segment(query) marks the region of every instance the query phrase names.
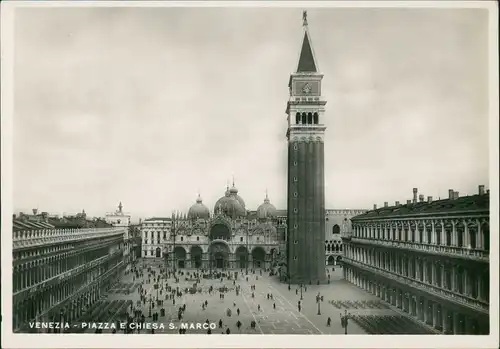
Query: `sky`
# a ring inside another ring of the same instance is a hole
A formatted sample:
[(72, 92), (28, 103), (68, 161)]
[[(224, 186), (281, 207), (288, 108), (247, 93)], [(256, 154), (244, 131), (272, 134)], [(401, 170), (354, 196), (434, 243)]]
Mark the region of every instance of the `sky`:
[[(286, 209), (287, 120), (285, 110), (289, 96), (288, 79), (297, 66), (302, 36), (302, 8), (73, 8), (17, 8), (15, 15), (13, 157), (13, 202), (16, 213), (34, 208), (56, 214), (86, 211), (89, 216), (101, 216), (115, 209), (120, 201), (134, 219), (170, 215), (174, 209), (186, 212), (199, 194), (211, 210), (232, 177), (248, 209), (255, 209), (262, 203), (267, 189), (272, 204)], [(402, 9), (333, 8), (308, 10), (309, 30), (319, 69), (324, 75), (322, 93), (327, 102), (323, 123), (327, 126), (325, 141), (326, 208), (366, 208), (411, 199), (414, 186), (425, 195), (444, 198), (451, 187), (462, 195), (476, 194), (478, 184), (488, 184), (488, 12), (481, 9)]]

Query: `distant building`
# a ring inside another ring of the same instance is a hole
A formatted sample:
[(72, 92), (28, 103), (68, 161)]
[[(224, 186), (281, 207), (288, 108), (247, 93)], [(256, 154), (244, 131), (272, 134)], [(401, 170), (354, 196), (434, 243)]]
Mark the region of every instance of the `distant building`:
[(140, 222), (139, 224), (135, 224), (131, 225), (128, 227), (129, 231), (129, 236), (131, 243), (130, 253), (131, 257), (131, 261), (134, 261), (141, 257), (142, 249), (142, 237), (140, 227)]
[(327, 209), (325, 213), (325, 247), (326, 263), (329, 265), (335, 265), (341, 262), (343, 254), (342, 237), (341, 239), (342, 234), (346, 234), (352, 232), (351, 218), (364, 213), (368, 210), (356, 209)]
[(129, 262), (131, 262), (131, 257), (130, 252), (132, 247), (132, 243), (131, 238), (129, 234), (130, 232), (129, 228), (131, 219), (131, 214), (123, 212), (123, 206), (120, 201), (118, 208), (115, 212), (107, 212), (105, 218), (105, 222), (115, 227), (122, 227), (127, 229), (124, 229), (123, 244), (123, 250), (124, 260), (128, 268), (130, 267)]
[(172, 218), (156, 217), (155, 217), (142, 220), (139, 227), (141, 234), (142, 245), (141, 245), (143, 258), (163, 258), (164, 251), (166, 242), (170, 237), (172, 222)]
[(56, 227), (49, 223), (49, 216), (47, 212), (43, 212), (39, 214), (37, 209), (33, 209), (33, 214), (26, 214), (22, 212), (17, 216), (14, 213), (13, 218), (13, 231), (29, 231), (45, 229), (53, 229)]
[(433, 201), (432, 197), (417, 196), (419, 190), (413, 189), (413, 200), (408, 200), (406, 204), (384, 205), (352, 218), (352, 233), (344, 235), (344, 277), (349, 281), (397, 307), (416, 319), (434, 328), (436, 332), (448, 334), (489, 334), (489, 292), (490, 288), (489, 267), (490, 233), (489, 191), (485, 193), (484, 186), (479, 186), (478, 195), (460, 197), (454, 190), (450, 190), (448, 199)]

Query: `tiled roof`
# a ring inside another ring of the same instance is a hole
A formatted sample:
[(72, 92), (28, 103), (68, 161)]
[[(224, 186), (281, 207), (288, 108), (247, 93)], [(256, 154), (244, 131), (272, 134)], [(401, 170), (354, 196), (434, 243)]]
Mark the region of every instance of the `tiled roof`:
[(306, 30), (304, 33), (304, 38), (302, 46), (298, 65), (297, 72), (317, 72), (316, 64), (315, 63), (309, 38), (308, 32)]
[(383, 207), (375, 210), (371, 210), (363, 214), (350, 218), (354, 222), (358, 220), (367, 219), (384, 219), (392, 217), (410, 216), (427, 215), (432, 214), (463, 213), (482, 211), (489, 211), (489, 194), (480, 195), (465, 196), (455, 199), (448, 199), (433, 201), (431, 203), (425, 202), (420, 202), (413, 204), (409, 204), (397, 206)]
[(157, 217), (153, 217), (151, 218), (146, 219), (143, 221), (159, 221), (157, 220), (164, 221), (172, 221), (172, 218)]
[(17, 219), (13, 219), (13, 231), (35, 230), (46, 229), (53, 229), (54, 227), (53, 225), (43, 222), (38, 222), (26, 221)]

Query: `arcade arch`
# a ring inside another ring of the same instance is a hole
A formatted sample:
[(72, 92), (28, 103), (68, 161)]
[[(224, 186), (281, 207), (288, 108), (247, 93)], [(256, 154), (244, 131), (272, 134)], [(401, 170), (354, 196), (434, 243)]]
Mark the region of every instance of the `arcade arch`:
[(181, 246), (176, 246), (174, 250), (175, 257), (176, 259), (176, 263), (178, 268), (181, 269), (186, 267), (185, 263), (186, 261), (186, 250)]
[(253, 268), (264, 268), (265, 266), (265, 252), (263, 248), (259, 246), (256, 246), (252, 251)]
[(203, 252), (202, 248), (198, 245), (195, 245), (191, 247), (190, 251), (191, 263), (191, 267), (197, 268), (201, 268), (202, 266), (202, 260)]
[(209, 247), (209, 257), (211, 266), (218, 269), (224, 269), (229, 267), (229, 248), (227, 244), (220, 242), (214, 242)]
[(333, 265), (335, 264), (335, 260), (334, 256), (331, 255), (329, 256), (327, 261), (328, 265)]
[(249, 254), (248, 249), (244, 246), (240, 246), (236, 249), (235, 253), (236, 257), (236, 266), (242, 269), (247, 267)]

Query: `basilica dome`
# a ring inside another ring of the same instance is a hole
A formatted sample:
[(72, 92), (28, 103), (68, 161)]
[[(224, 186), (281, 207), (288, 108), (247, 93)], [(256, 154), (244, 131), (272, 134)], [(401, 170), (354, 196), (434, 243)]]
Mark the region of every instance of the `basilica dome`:
[(202, 203), (202, 199), (199, 195), (198, 197), (195, 204), (191, 206), (188, 212), (188, 218), (195, 219), (201, 218), (204, 219), (208, 219), (210, 216), (209, 209)]
[(257, 210), (257, 215), (258, 219), (264, 219), (276, 217), (276, 210), (275, 206), (271, 204), (266, 192), (266, 197), (263, 204), (260, 205)]
[[(218, 212), (222, 211), (225, 214), (231, 217), (244, 217), (246, 214), (246, 212), (243, 199), (239, 198), (236, 193), (237, 193), (237, 189), (233, 187), (232, 189), (227, 188), (225, 195), (217, 201), (214, 208), (214, 212)], [(243, 201), (243, 205), (241, 204)]]
[(232, 196), (233, 196), (237, 199), (241, 206), (245, 209), (245, 203), (243, 199), (238, 195), (238, 191), (233, 182), (233, 185), (231, 189), (229, 191), (231, 195)]

